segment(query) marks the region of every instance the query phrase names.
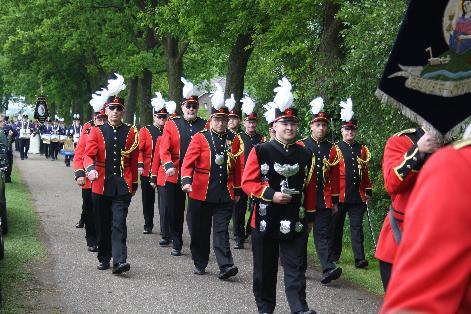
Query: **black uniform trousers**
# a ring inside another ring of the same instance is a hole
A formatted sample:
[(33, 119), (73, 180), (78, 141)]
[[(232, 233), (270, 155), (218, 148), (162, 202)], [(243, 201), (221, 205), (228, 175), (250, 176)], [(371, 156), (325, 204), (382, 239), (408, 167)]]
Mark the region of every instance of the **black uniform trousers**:
[(20, 155), (21, 159), (27, 158), (27, 156), (29, 149), (30, 143), (30, 139), (25, 139), (21, 138), (20, 140), (19, 138), (20, 144)]
[(51, 142), (50, 145), (50, 157), (53, 159), (57, 159), (60, 148), (60, 142)]
[(329, 259), (329, 239), (332, 221), (332, 210), (329, 208), (318, 208), (314, 214), (313, 228), (314, 242), (315, 247), (323, 272), (325, 272), (335, 268), (336, 266), (334, 262)]
[(188, 203), (188, 218), (191, 222), (192, 228), (190, 232), (191, 240), (190, 248), (195, 267), (202, 269), (206, 269), (209, 259), (210, 247), (211, 224), (213, 231), (213, 248), (218, 265), (221, 270), (234, 265), (232, 254), (230, 250), (228, 226), (232, 215), (232, 202), (214, 203), (196, 200), (189, 198)]
[(169, 218), (169, 214), (167, 210), (166, 209), (166, 197), (165, 186), (160, 186), (162, 187), (158, 187), (158, 200), (160, 227), (160, 233), (163, 239), (170, 239), (171, 234), (170, 231)]
[(278, 263), (279, 256), (284, 272), (285, 292), (292, 313), (309, 310), (306, 300), (306, 289), (305, 266), (307, 234), (304, 234), (289, 240), (278, 240), (262, 234), (256, 229), (251, 230), (253, 258), (253, 291), (258, 309), (259, 313), (273, 313), (276, 305), (276, 294)]
[(143, 212), (144, 220), (144, 228), (152, 229), (154, 226), (153, 220), (154, 218), (154, 212), (155, 196), (156, 190), (150, 185), (149, 176), (140, 176), (141, 181), (142, 197)]
[(245, 217), (247, 209), (248, 195), (243, 192), (240, 193), (240, 198), (239, 202), (235, 203), (234, 208), (233, 217), (233, 227), (234, 237), (237, 242), (243, 242), (247, 236), (245, 220)]
[(96, 228), (95, 224), (96, 222), (95, 218), (94, 211), (92, 196), (92, 188), (88, 189), (82, 189), (82, 215), (81, 220), (82, 218), (85, 224), (86, 240), (88, 247), (97, 245), (97, 241)]
[(92, 193), (97, 230), (98, 254), (98, 260), (101, 262), (109, 262), (112, 256), (114, 264), (126, 262), (127, 258), (127, 245), (126, 247), (127, 231), (126, 220), (131, 199), (131, 194), (122, 195), (111, 197)]
[(8, 164), (7, 167), (5, 174), (5, 179), (11, 179), (11, 175), (13, 163), (13, 151), (8, 149), (6, 155)]
[[(173, 243), (173, 249), (182, 250), (183, 242), (182, 238), (184, 219), (185, 207), (186, 193), (181, 190), (181, 185), (169, 182), (165, 182), (165, 187), (166, 209), (168, 214), (171, 239)], [(188, 226), (191, 233), (191, 224), (188, 218), (187, 220)]]
[(330, 254), (329, 261), (338, 261), (342, 251), (344, 223), (347, 212), (348, 212), (350, 222), (351, 242), (354, 257), (356, 261), (365, 259), (364, 246), (363, 219), (366, 208), (366, 204), (364, 203), (353, 204), (345, 203), (340, 203), (339, 206), (338, 213), (334, 216), (331, 231), (331, 238), (329, 254)]

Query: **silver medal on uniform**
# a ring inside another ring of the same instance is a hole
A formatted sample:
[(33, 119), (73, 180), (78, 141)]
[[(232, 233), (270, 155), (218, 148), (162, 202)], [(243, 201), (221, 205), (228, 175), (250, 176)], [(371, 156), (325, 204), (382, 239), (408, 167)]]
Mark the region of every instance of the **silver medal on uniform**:
[(260, 168), (262, 175), (267, 175), (267, 174), (269, 170), (269, 165), (265, 163), (261, 165)]
[(223, 165), (224, 161), (224, 156), (219, 154), (215, 154), (215, 163), (218, 165)]
[(280, 220), (280, 232), (284, 234), (288, 234), (291, 230), (290, 223), (291, 225), (291, 221), (286, 220), (282, 220), (281, 222)]
[(262, 216), (266, 216), (267, 212), (267, 206), (269, 205), (261, 203), (259, 205), (259, 215)]
[(303, 228), (303, 224), (302, 223), (298, 221), (298, 222), (295, 223), (295, 231), (299, 233), (300, 232), (301, 232)]
[(260, 232), (264, 232), (266, 229), (267, 224), (266, 221), (262, 220), (261, 222), (260, 220)]

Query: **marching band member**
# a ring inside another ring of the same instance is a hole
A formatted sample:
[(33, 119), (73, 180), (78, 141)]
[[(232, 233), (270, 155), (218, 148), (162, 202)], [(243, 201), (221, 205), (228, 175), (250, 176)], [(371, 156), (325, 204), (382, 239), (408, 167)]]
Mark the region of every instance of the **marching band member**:
[(242, 131), (240, 127), (241, 121), (241, 117), (235, 105), (236, 105), (236, 102), (233, 94), (230, 95), (232, 96), (225, 101), (225, 105), (228, 109), (229, 112), (228, 117), (228, 130), (236, 134), (240, 133)]
[(279, 82), (280, 86), (275, 89), (276, 114), (273, 126), (276, 133), (275, 139), (255, 146), (249, 154), (242, 178), (242, 188), (247, 195), (251, 195), (254, 199), (254, 213), (251, 220), (251, 230), (253, 258), (253, 290), (259, 313), (273, 313), (276, 305), (276, 290), (278, 263), (279, 257), (284, 270), (285, 290), (287, 299), (292, 313), (316, 313), (310, 310), (306, 301), (305, 259), (307, 252), (306, 241), (307, 243), (306, 216), (313, 213), (316, 208), (316, 179), (313, 174), (315, 167), (315, 160), (312, 154), (307, 149), (296, 143), (296, 139), (299, 120), (296, 115), (296, 110), (291, 107), (293, 100), (291, 85), (287, 79), (283, 78)]
[(20, 156), (21, 160), (28, 159), (28, 154), (30, 143), (30, 137), (34, 130), (33, 124), (28, 120), (28, 116), (26, 113), (22, 115), (23, 119), (24, 120), (19, 121), (17, 125), (17, 131), (19, 134), (19, 142)]
[(181, 170), (181, 180), (183, 192), (188, 193), (188, 215), (191, 227), (190, 231), (191, 241), (190, 247), (195, 268), (194, 274), (203, 275), (209, 261), (211, 226), (213, 224), (213, 247), (220, 270), (218, 278), (224, 280), (237, 274), (238, 270), (234, 263), (229, 244), (228, 226), (232, 215), (233, 201), (239, 198), (234, 190), (236, 187), (240, 187), (241, 168), (235, 164), (242, 162), (237, 156), (239, 144), (233, 145), (235, 134), (227, 130), (228, 116), (228, 109), (224, 105), (224, 94), (221, 86), (216, 83), (216, 89), (211, 98), (212, 105), (210, 121), (210, 130), (206, 129), (193, 136), (184, 158)]
[[(80, 115), (78, 114), (74, 114), (73, 117), (73, 124), (66, 130), (66, 134), (67, 136), (72, 138), (73, 140), (74, 148), (77, 146), (78, 142), (80, 136), (82, 131), (82, 127), (80, 124)], [(71, 157), (69, 155), (65, 155), (65, 163), (67, 167), (70, 167), (70, 161)]]
[[(254, 146), (265, 141), (265, 137), (256, 131), (258, 115), (254, 112), (255, 104), (252, 98), (246, 96), (241, 99), (242, 106), (242, 110), (245, 116), (244, 122), (245, 130), (244, 132), (239, 132), (238, 136), (240, 140), (242, 151), (242, 160), (245, 165), (249, 154)], [(248, 195), (242, 192), (240, 196), (240, 201), (236, 204), (233, 215), (233, 221), (234, 237), (236, 242), (235, 249), (244, 249), (244, 243), (249, 234), (246, 230), (245, 216), (247, 209)]]
[(331, 225), (333, 215), (338, 211), (339, 189), (339, 170), (338, 165), (340, 156), (337, 146), (325, 138), (328, 130), (329, 116), (323, 111), (324, 105), (324, 100), (319, 96), (310, 103), (312, 116), (310, 124), (311, 136), (300, 141), (300, 144), (306, 147), (314, 155), (316, 162), (315, 174), (317, 191), (316, 200), (316, 210), (313, 214), (309, 223), (309, 230), (313, 228), (315, 248), (322, 268), (322, 274), (321, 283), (325, 284), (340, 277), (342, 269), (336, 266), (334, 262), (329, 260), (329, 229)]
[(98, 270), (109, 269), (111, 257), (113, 257), (113, 274), (120, 274), (130, 270), (130, 265), (127, 261), (127, 231), (126, 220), (131, 198), (135, 193), (138, 187), (138, 132), (135, 127), (121, 122), (124, 115), (124, 99), (117, 97), (118, 93), (125, 88), (124, 79), (121, 75), (115, 74), (117, 78), (108, 80), (108, 88), (102, 93), (110, 95), (106, 103), (105, 110), (109, 122), (92, 128), (86, 145), (84, 157), (84, 166), (89, 180), (94, 181), (92, 185), (92, 194), (94, 210), (96, 214), (98, 237)]
[(60, 121), (58, 117), (57, 117), (53, 120), (53, 124), (50, 131), (51, 135), (50, 152), (51, 160), (53, 161), (58, 159), (58, 155), (60, 148), (60, 137), (61, 135), (65, 135), (65, 131), (60, 125)]
[(343, 139), (337, 143), (340, 155), (340, 159), (338, 164), (340, 175), (340, 182), (339, 205), (338, 212), (334, 217), (332, 228), (332, 235), (329, 253), (331, 261), (338, 261), (340, 257), (342, 249), (343, 228), (346, 215), (348, 211), (350, 222), (351, 242), (356, 268), (365, 268), (369, 265), (365, 257), (364, 248), (363, 219), (366, 208), (366, 202), (372, 195), (372, 186), (369, 178), (368, 169), (368, 163), (371, 158), (371, 155), (366, 145), (362, 145), (355, 140), (357, 127), (357, 122), (353, 117), (354, 113), (352, 109), (353, 105), (350, 98), (345, 102), (341, 101), (341, 118), (343, 122), (341, 130)]
[(5, 172), (5, 182), (11, 182), (11, 175), (13, 163), (13, 143), (18, 135), (18, 134), (15, 128), (9, 121), (9, 117), (5, 115), (4, 119), (5, 123), (3, 129), (3, 131), (7, 137), (8, 141), (6, 156), (7, 156), (8, 166)]
[(157, 140), (161, 136), (164, 125), (168, 117), (168, 113), (165, 107), (165, 102), (160, 92), (156, 92), (156, 97), (151, 100), (153, 111), (153, 124), (141, 128), (139, 132), (139, 149), (138, 172), (141, 179), (142, 201), (144, 221), (144, 234), (151, 234), (154, 226), (153, 221), (154, 215), (155, 189), (150, 184), (151, 167), (155, 154), (155, 149)]
[(87, 122), (80, 128), (81, 132), (74, 154), (74, 169), (75, 179), (77, 183), (82, 189), (82, 212), (80, 221), (76, 225), (77, 228), (82, 228), (85, 226), (86, 239), (88, 251), (93, 252), (97, 252), (97, 238), (93, 208), (92, 195), (92, 183), (86, 176), (84, 165), (84, 152), (92, 127), (103, 125), (108, 120), (103, 107), (105, 100), (95, 93), (90, 101), (90, 104), (94, 112), (93, 120)]
[(165, 171), (166, 178), (165, 189), (166, 208), (170, 218), (170, 228), (172, 244), (173, 248), (171, 252), (171, 256), (180, 256), (183, 244), (182, 238), (186, 195), (181, 189), (181, 175), (180, 170), (182, 163), (190, 142), (191, 138), (205, 127), (206, 121), (197, 116), (199, 107), (198, 96), (194, 95), (193, 84), (181, 78), (184, 84), (183, 91), (183, 95), (184, 99), (181, 104), (181, 108), (183, 113), (183, 117), (176, 117), (168, 121), (165, 125), (160, 146), (160, 158)]

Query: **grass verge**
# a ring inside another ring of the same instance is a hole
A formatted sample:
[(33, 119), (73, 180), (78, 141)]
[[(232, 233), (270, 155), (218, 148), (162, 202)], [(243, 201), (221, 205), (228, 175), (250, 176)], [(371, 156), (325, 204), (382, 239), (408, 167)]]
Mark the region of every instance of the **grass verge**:
[(12, 174), (12, 183), (6, 183), (6, 192), (9, 232), (5, 237), (5, 258), (0, 261), (0, 313), (9, 313), (28, 312), (32, 310), (30, 305), (25, 302), (27, 292), (25, 288), (29, 285), (34, 278), (31, 268), (33, 264), (46, 256), (47, 252), (45, 247), (40, 240), (39, 232), (40, 228), (40, 224), (38, 214), (33, 210), (33, 206), (29, 191), (23, 183), (17, 169), (15, 167)]

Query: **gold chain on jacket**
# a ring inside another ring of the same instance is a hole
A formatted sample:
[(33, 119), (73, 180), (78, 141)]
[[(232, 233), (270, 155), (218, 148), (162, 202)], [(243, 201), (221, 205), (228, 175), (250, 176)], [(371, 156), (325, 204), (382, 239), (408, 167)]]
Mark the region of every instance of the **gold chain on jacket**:
[(364, 160), (360, 157), (357, 157), (359, 173), (360, 180), (363, 176), (363, 169), (366, 169), (368, 163), (371, 159), (371, 154), (369, 150), (366, 146), (362, 146), (365, 148), (366, 152), (366, 160)]
[(337, 145), (334, 144), (333, 146), (335, 147), (336, 152), (335, 159), (331, 162), (326, 158), (323, 159), (323, 165), (322, 169), (323, 173), (323, 180), (324, 184), (326, 183), (325, 174), (326, 173), (330, 170), (331, 167), (338, 165), (341, 159), (341, 152)]
[(139, 143), (139, 138), (137, 130), (138, 129), (134, 126), (132, 126), (132, 128), (134, 132), (134, 141), (130, 148), (127, 150), (122, 150), (121, 153), (121, 166), (124, 172), (124, 159), (125, 157), (129, 158), (132, 152), (138, 147)]

